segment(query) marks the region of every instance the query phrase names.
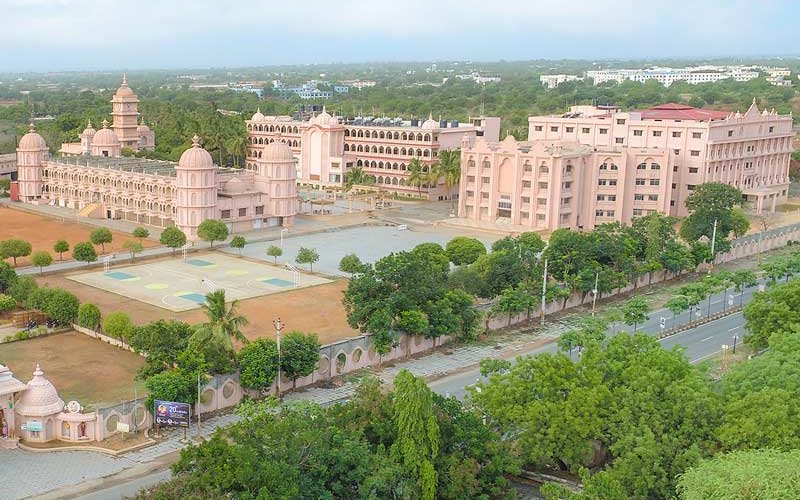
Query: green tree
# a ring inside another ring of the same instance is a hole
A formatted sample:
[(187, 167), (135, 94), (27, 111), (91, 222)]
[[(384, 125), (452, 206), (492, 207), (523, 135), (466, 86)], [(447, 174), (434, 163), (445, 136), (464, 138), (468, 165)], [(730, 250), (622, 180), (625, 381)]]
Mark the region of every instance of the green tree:
[(454, 265), (459, 266), (471, 264), (475, 262), (478, 258), (487, 253), (485, 245), (479, 239), (460, 236), (452, 239), (446, 245), (446, 252), (449, 259)]
[(30, 255), (32, 250), (31, 244), (25, 241), (17, 239), (10, 239), (8, 240), (0, 241), (0, 258), (13, 258), (13, 264), (16, 268), (18, 257), (24, 257)]
[(693, 243), (705, 236), (710, 243), (712, 239), (716, 220), (716, 238), (714, 252), (726, 251), (731, 246), (727, 239), (731, 233), (737, 236), (743, 235), (747, 231), (749, 224), (743, 215), (735, 209), (742, 204), (742, 192), (734, 187), (726, 184), (713, 182), (699, 185), (691, 195), (686, 199), (685, 205), (691, 214), (681, 223), (680, 234), (688, 242)]
[(757, 349), (767, 347), (771, 335), (789, 331), (796, 325), (800, 324), (800, 280), (794, 280), (787, 283), (777, 284), (764, 292), (756, 293), (751, 300), (745, 307), (743, 313), (747, 333), (743, 341)]
[(54, 251), (59, 254), (59, 260), (63, 260), (63, 253), (69, 251), (70, 247), (68, 242), (64, 239), (56, 241), (53, 247)]
[(232, 248), (236, 248), (239, 252), (240, 257), (242, 253), (242, 249), (246, 246), (247, 242), (245, 238), (241, 235), (237, 235), (232, 238), (230, 245)]
[(283, 251), (281, 247), (275, 245), (271, 245), (266, 249), (266, 254), (274, 259), (274, 264), (277, 264), (277, 258), (283, 255)]
[(634, 333), (637, 329), (638, 324), (642, 323), (648, 319), (648, 312), (650, 309), (648, 302), (644, 297), (634, 297), (630, 299), (622, 306), (623, 320), (627, 325), (634, 327)]
[(224, 222), (214, 219), (207, 219), (200, 223), (198, 227), (198, 237), (210, 243), (212, 249), (215, 241), (223, 241), (228, 237), (229, 233), (227, 226)]
[(319, 253), (314, 249), (303, 247), (302, 246), (299, 250), (295, 260), (299, 264), (308, 264), (311, 272), (313, 272), (313, 264), (319, 260)]
[(150, 231), (143, 227), (136, 227), (132, 232), (132, 236), (136, 238), (140, 241), (150, 236)]
[(273, 340), (261, 338), (244, 346), (238, 354), (238, 358), (240, 369), (240, 379), (242, 387), (264, 391), (270, 388), (277, 376), (278, 368), (278, 354), (277, 345)]
[[(22, 304), (26, 303), (30, 293), (38, 288), (36, 281), (32, 276), (19, 276), (7, 290), (8, 294), (15, 298), (18, 303)], [(4, 263), (0, 262), (0, 271), (2, 270), (2, 266)]]
[(49, 318), (63, 325), (69, 325), (77, 318), (80, 302), (74, 294), (60, 288), (41, 288), (31, 291), (25, 303), (27, 309), (36, 309), (42, 312)]
[(291, 331), (281, 338), (281, 367), (282, 371), (288, 377), (292, 379), (293, 389), (296, 387), (296, 379), (309, 375), (315, 370), (320, 357), (319, 350), (321, 346), (317, 334), (305, 334), (301, 332)]
[(153, 408), (155, 400), (182, 402), (192, 404), (196, 402), (197, 396), (197, 386), (196, 373), (186, 371), (180, 369), (176, 369), (155, 374), (145, 380), (145, 386), (149, 394), (145, 403), (147, 408)]
[(0, 294), (0, 313), (12, 310), (17, 307), (17, 301), (12, 297), (8, 295)]
[(246, 317), (238, 313), (239, 300), (232, 301), (228, 307), (226, 303), (225, 290), (216, 290), (206, 295), (206, 302), (201, 307), (207, 318), (206, 322), (197, 326), (193, 337), (201, 344), (207, 342), (215, 343), (230, 352), (234, 352), (233, 339), (245, 344), (249, 341), (240, 329), (249, 323)]
[(97, 254), (93, 246), (90, 242), (82, 242), (75, 245), (72, 253), (73, 259), (78, 261), (85, 262), (88, 264), (97, 260)]
[(127, 313), (120, 311), (116, 311), (108, 314), (103, 321), (102, 326), (104, 333), (114, 338), (119, 339), (125, 342), (130, 338), (134, 331), (135, 327), (130, 317)]
[(518, 286), (506, 288), (492, 307), (493, 314), (506, 314), (508, 320), (507, 324), (509, 327), (513, 316), (531, 308), (535, 303), (534, 297), (527, 292), (524, 287)]
[(754, 271), (747, 269), (741, 269), (733, 272), (732, 281), (736, 291), (739, 295), (739, 305), (741, 306), (743, 299), (743, 291), (747, 288), (757, 285), (758, 281), (756, 273)]
[[(194, 327), (182, 321), (161, 319), (143, 326), (135, 328), (128, 342), (137, 352), (146, 354), (144, 366), (138, 371), (137, 378), (146, 379), (150, 376), (173, 368), (180, 361), (182, 354), (181, 367), (186, 369), (187, 359), (198, 353), (183, 353), (188, 350), (189, 340), (194, 332)], [(200, 355), (200, 360), (194, 359), (188, 371), (196, 371), (198, 365), (204, 364), (204, 355)]]
[(89, 303), (84, 303), (79, 306), (77, 320), (79, 326), (93, 330), (96, 330), (99, 325), (100, 325), (101, 313), (99, 309), (95, 304)]
[(186, 245), (187, 239), (185, 234), (181, 230), (176, 227), (168, 227), (163, 230), (159, 239), (160, 243), (172, 249), (173, 256), (175, 254), (175, 250)]
[(355, 166), (345, 173), (345, 191), (350, 191), (355, 185), (373, 185), (375, 182), (375, 177), (364, 172), (363, 167)]
[(112, 242), (113, 236), (110, 230), (106, 228), (95, 228), (90, 234), (90, 240), (92, 244), (97, 245), (101, 245), (101, 251), (105, 254), (104, 244)]
[(31, 260), (33, 265), (40, 268), (40, 274), (44, 273), (43, 272), (43, 268), (51, 265), (53, 261), (52, 256), (46, 251), (38, 251), (32, 254)]
[(437, 475), (434, 464), (439, 453), (440, 445), (439, 427), (434, 414), (432, 394), (423, 379), (415, 377), (407, 370), (402, 370), (394, 379), (395, 393), (395, 419), (397, 427), (397, 438), (392, 449), (400, 458), (404, 468), (417, 485), (419, 498), (430, 500), (435, 499), (437, 488)]
[(460, 159), (461, 153), (459, 149), (452, 150), (450, 149), (444, 149), (439, 152), (437, 167), (439, 174), (444, 178), (444, 182), (447, 189), (448, 196), (452, 201), (453, 208), (455, 208), (455, 201), (452, 195), (452, 188), (459, 183), (461, 176), (461, 170)]
[(4, 292), (10, 288), (17, 280), (17, 275), (14, 269), (6, 262), (0, 261), (0, 293)]
[(407, 311), (401, 311), (397, 320), (396, 323), (397, 328), (411, 335), (426, 336), (429, 330), (429, 324), (427, 315), (423, 311), (415, 310), (411, 310)]
[(421, 161), (415, 157), (410, 160), (407, 166), (408, 177), (407, 182), (409, 186), (417, 187), (419, 196), (421, 197), (422, 186), (426, 184), (427, 180), (427, 176), (426, 167), (422, 165)]
[(135, 257), (137, 253), (143, 252), (143, 246), (140, 242), (132, 240), (128, 240), (123, 243), (123, 249), (127, 250), (130, 254), (131, 260), (135, 262)]
[(339, 265), (339, 270), (351, 274), (356, 274), (361, 272), (364, 270), (365, 266), (357, 255), (353, 253), (345, 255), (341, 258)]

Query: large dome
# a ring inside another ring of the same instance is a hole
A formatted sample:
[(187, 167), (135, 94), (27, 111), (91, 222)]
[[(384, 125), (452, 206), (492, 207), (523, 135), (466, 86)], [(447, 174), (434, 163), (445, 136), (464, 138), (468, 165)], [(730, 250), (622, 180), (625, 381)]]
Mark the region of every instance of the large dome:
[(27, 389), (23, 392), (21, 397), (16, 406), (16, 412), (23, 416), (40, 417), (56, 414), (62, 412), (64, 408), (64, 402), (59, 396), (56, 389), (50, 381), (45, 378), (43, 372), (37, 363), (32, 379), (27, 385)]
[(277, 139), (275, 141), (263, 147), (262, 157), (258, 158), (262, 161), (273, 162), (294, 162), (295, 158), (290, 146)]
[(114, 131), (108, 128), (108, 120), (103, 120), (103, 128), (95, 133), (93, 138), (92, 145), (97, 148), (108, 147), (115, 147), (120, 145), (118, 137)]
[(434, 120), (433, 121), (432, 114), (429, 114), (429, 115), (428, 119), (423, 122), (421, 126), (422, 129), (431, 130), (433, 130), (439, 128), (439, 123)]
[(257, 112), (252, 115), (251, 120), (255, 122), (262, 122), (266, 121), (266, 117), (260, 111), (260, 107), (255, 111)]
[(47, 146), (45, 141), (42, 136), (36, 133), (34, 124), (30, 123), (29, 132), (22, 137), (18, 145), (19, 150), (34, 151), (46, 150)]
[(183, 152), (179, 160), (179, 167), (187, 169), (203, 169), (214, 168), (213, 160), (210, 154), (200, 146), (200, 138), (195, 134), (192, 139), (192, 147)]

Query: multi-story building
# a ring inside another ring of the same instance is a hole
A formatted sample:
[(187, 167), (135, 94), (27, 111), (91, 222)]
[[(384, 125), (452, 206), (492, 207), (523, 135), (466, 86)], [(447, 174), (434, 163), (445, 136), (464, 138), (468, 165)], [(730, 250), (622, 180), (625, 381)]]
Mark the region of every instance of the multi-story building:
[(544, 86), (549, 89), (557, 88), (560, 84), (573, 81), (581, 81), (584, 79), (581, 77), (576, 75), (556, 74), (551, 74), (549, 75), (540, 75), (540, 83)]
[(459, 148), (463, 138), (484, 137), (492, 142), (499, 139), (500, 119), (495, 117), (471, 118), (467, 124), (454, 121), (436, 121), (430, 116), (424, 121), (415, 120), (359, 118), (347, 120), (331, 115), (324, 110), (318, 115), (307, 120), (299, 120), (286, 116), (264, 116), (259, 109), (247, 123), (249, 148), (246, 168), (253, 168), (263, 145), (279, 141), (289, 145), (299, 160), (297, 177), (299, 183), (317, 187), (330, 186), (342, 187), (347, 169), (360, 166), (365, 173), (374, 176), (379, 187), (400, 194), (435, 199), (448, 198), (447, 189), (440, 183), (434, 186), (424, 183), (420, 186), (410, 182), (409, 163), (415, 159), (419, 160), (425, 172), (435, 163), (440, 150)]
[(686, 216), (685, 200), (700, 183), (721, 182), (741, 188), (746, 201), (757, 211), (774, 210), (777, 204), (786, 200), (789, 183), (788, 173), (792, 135), (792, 117), (758, 109), (754, 101), (745, 114), (699, 109), (677, 104), (665, 104), (642, 110), (625, 112), (613, 107), (575, 106), (563, 115), (529, 117), (529, 141), (519, 141), (509, 138), (499, 143), (482, 140), (466, 141), (462, 149), (462, 176), (460, 186), (459, 215), (468, 219), (547, 230), (565, 227), (589, 229), (599, 224), (613, 221), (630, 222), (631, 218), (655, 211), (676, 216)]
[(699, 67), (676, 68), (659, 67), (640, 69), (617, 69), (591, 70), (586, 72), (586, 78), (592, 78), (595, 85), (610, 81), (621, 83), (626, 80), (636, 81), (642, 83), (649, 80), (656, 80), (665, 86), (669, 86), (678, 81), (684, 81), (690, 84), (694, 84), (714, 82), (730, 78), (739, 81), (746, 81), (759, 77), (759, 69), (766, 69), (759, 67), (731, 66), (697, 66)]

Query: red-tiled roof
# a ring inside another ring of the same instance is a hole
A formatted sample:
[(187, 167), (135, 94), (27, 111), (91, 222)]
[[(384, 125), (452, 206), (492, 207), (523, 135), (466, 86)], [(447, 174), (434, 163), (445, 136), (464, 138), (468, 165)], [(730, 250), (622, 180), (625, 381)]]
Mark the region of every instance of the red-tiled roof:
[(706, 121), (725, 119), (729, 114), (729, 112), (696, 108), (686, 105), (674, 103), (665, 103), (643, 110), (639, 111), (643, 120), (685, 120)]

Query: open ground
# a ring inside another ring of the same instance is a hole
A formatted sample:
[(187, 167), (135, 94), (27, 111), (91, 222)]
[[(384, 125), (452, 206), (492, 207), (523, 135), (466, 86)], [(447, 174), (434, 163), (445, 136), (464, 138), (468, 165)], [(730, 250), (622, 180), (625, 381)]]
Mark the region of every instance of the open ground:
[(26, 382), (31, 379), (35, 366), (39, 363), (47, 378), (53, 383), (64, 401), (76, 400), (86, 407), (96, 408), (119, 403), (120, 401), (133, 399), (135, 386), (141, 396), (145, 391), (143, 383), (134, 381), (135, 373), (144, 363), (144, 359), (137, 354), (118, 348), (76, 332), (69, 332), (10, 343), (0, 344), (0, 363), (9, 366), (19, 380)]
[[(76, 243), (89, 241), (89, 236), (94, 227), (78, 223), (72, 220), (57, 219), (7, 207), (0, 205), (0, 240), (11, 239), (20, 239), (31, 243), (33, 252), (42, 250), (47, 251), (53, 256), (54, 260), (58, 260), (59, 256), (53, 251), (53, 246), (57, 240), (64, 239), (69, 243), (72, 249)], [(125, 241), (135, 239), (130, 235), (112, 231), (113, 241), (105, 246), (106, 253), (124, 251), (122, 246)], [(30, 265), (30, 257), (17, 258), (17, 266), (23, 266)], [(158, 246), (156, 242), (144, 239), (141, 243), (146, 247)], [(64, 259), (71, 259), (71, 251), (64, 254)], [(100, 246), (95, 249), (100, 253)]]

